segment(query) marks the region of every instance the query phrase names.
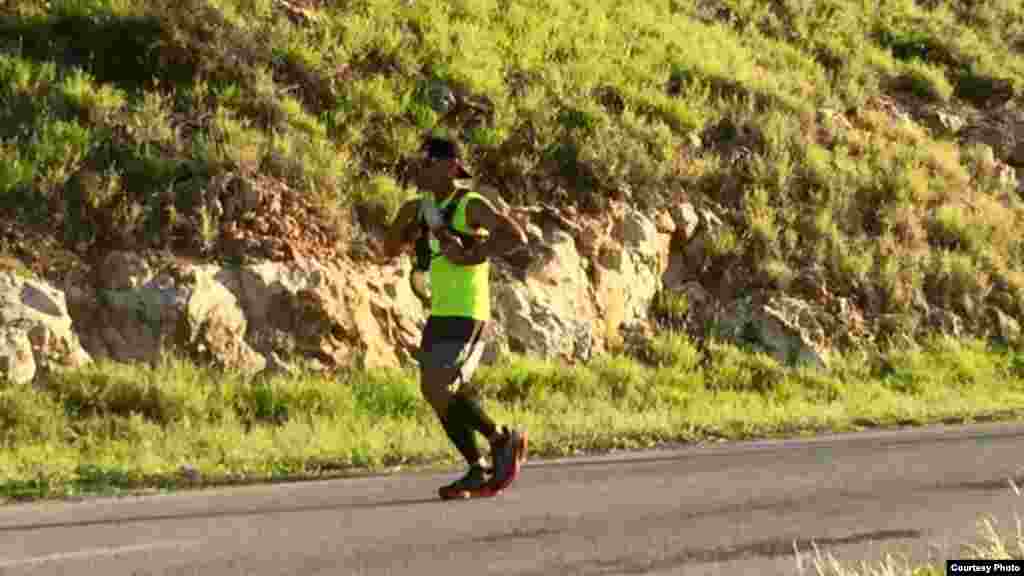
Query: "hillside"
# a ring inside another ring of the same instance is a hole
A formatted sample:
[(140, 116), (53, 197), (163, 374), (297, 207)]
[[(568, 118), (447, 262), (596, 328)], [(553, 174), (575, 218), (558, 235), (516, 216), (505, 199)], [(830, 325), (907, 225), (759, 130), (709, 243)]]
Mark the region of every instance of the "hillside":
[(580, 220), (622, 200), (652, 215), (689, 200), (722, 220), (704, 239), (694, 278), (722, 300), (770, 289), (808, 298), (845, 297), (868, 319), (887, 318), (886, 331), (910, 331), (932, 309), (954, 314), (969, 333), (986, 334), (1024, 317), (1024, 212), (1014, 167), (1024, 166), (1024, 114), (1017, 107), (1024, 84), (1024, 9), (1013, 1), (849, 0), (643, 0), (630, 7), (606, 0), (583, 2), (226, 0), (8, 0), (0, 5), (0, 261), (53, 277), (89, 268), (111, 250), (127, 248), (198, 260), (289, 259), (297, 255), (356, 258), (363, 233), (373, 232), (408, 192), (401, 185), (407, 159), (425, 130), (448, 130), (466, 140), (477, 175), (513, 205), (546, 203)]
[(542, 457), (654, 445), (1020, 416), (1024, 401), (1024, 254), (1022, 184), (1016, 171), (1024, 166), (1024, 8), (1017, 0), (639, 0), (635, 3), (513, 0), (0, 0), (0, 499), (198, 485), (451, 463), (455, 454), (422, 395), (409, 361), (421, 335), (425, 311), (407, 285), (408, 261), (382, 267), (365, 262), (367, 242), (412, 191), (405, 186), (409, 160), (428, 131), (448, 132), (465, 141), (482, 191), (494, 192), (525, 222), (537, 259), (506, 257), (491, 270), (495, 332), (473, 385), (495, 418), (530, 429), (531, 454)]

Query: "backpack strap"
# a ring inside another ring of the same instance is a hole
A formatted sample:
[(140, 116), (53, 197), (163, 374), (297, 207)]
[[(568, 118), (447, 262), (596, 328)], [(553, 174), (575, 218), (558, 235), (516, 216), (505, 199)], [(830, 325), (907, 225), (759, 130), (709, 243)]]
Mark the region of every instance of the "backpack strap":
[(459, 237), (465, 247), (470, 248), (481, 239), (477, 235), (457, 230), (454, 224), (454, 217), (459, 205), (471, 192), (466, 189), (461, 189), (445, 207), (442, 213), (442, 217), (449, 231), (453, 234)]
[[(472, 248), (476, 243), (482, 241), (479, 236), (458, 230), (454, 225), (454, 215), (459, 205), (471, 191), (467, 189), (459, 189), (441, 211), (442, 220), (450, 233), (458, 237), (466, 248)], [(430, 228), (421, 217), (420, 222), (420, 235), (416, 242), (416, 251), (415, 270), (429, 271), (430, 262), (441, 254), (432, 252), (429, 241), (430, 235)]]

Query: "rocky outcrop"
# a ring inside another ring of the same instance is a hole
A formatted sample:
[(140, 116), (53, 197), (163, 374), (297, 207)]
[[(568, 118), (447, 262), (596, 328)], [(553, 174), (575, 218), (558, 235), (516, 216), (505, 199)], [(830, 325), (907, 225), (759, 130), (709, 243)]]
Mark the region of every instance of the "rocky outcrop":
[[(397, 366), (411, 363), (428, 312), (409, 287), (410, 259), (380, 267), (341, 257), (330, 261), (298, 257), (281, 263), (269, 260), (237, 264), (159, 263), (130, 252), (113, 252), (100, 263), (95, 288), (69, 281), (64, 293), (41, 282), (10, 274), (0, 275), (0, 375), (24, 383), (53, 366), (77, 366), (99, 357), (157, 364), (168, 352), (183, 355), (202, 363), (252, 374), (293, 369)], [(490, 363), (511, 352), (581, 362), (608, 350), (630, 348), (624, 340), (650, 337), (658, 306), (673, 307), (677, 320), (661, 327), (686, 330), (697, 338), (712, 336), (753, 346), (786, 363), (828, 367), (831, 350), (864, 342), (875, 331), (896, 333), (928, 326), (956, 335), (964, 329), (957, 315), (925, 305), (916, 324), (906, 314), (867, 319), (852, 301), (829, 293), (821, 270), (798, 270), (787, 294), (757, 291), (732, 300), (708, 285), (709, 242), (723, 222), (715, 207), (681, 202), (652, 216), (620, 203), (602, 219), (569, 218), (550, 208), (512, 210), (525, 226), (532, 241), (528, 251), (495, 262), (492, 278), (493, 328), (483, 361)], [(1002, 308), (990, 307), (982, 315), (991, 336), (1007, 342), (1020, 341), (1020, 323)]]
[(226, 285), (230, 281), (219, 267), (207, 265), (166, 270), (133, 286), (117, 288), (101, 288), (93, 298), (78, 293), (75, 306), (84, 344), (93, 354), (118, 360), (157, 363), (167, 351), (181, 350), (198, 360), (245, 371), (262, 369), (263, 361), (246, 343), (247, 320), (234, 293)]
[[(538, 227), (537, 239), (549, 246), (551, 253), (541, 264), (531, 267), (521, 282), (508, 275), (498, 277), (494, 303), (498, 332), (491, 357), (504, 350), (572, 360), (585, 360), (617, 344), (621, 327), (646, 320), (653, 299), (660, 288), (662, 275), (668, 263), (671, 234), (658, 228), (656, 221), (631, 208), (619, 205), (607, 222), (592, 222), (577, 226), (556, 218), (542, 218), (531, 224)], [(662, 218), (662, 228), (674, 228), (674, 224), (665, 224)]]
[[(264, 262), (236, 267), (180, 264), (151, 274), (148, 278), (126, 283), (117, 278), (94, 294), (76, 293), (76, 315), (85, 347), (94, 354), (122, 361), (159, 362), (164, 352), (175, 351), (202, 362), (252, 373), (270, 367), (287, 368), (287, 358), (306, 359), (323, 366), (357, 365), (367, 367), (399, 364), (418, 340), (423, 315), (413, 294), (395, 272), (373, 275), (353, 267), (328, 266), (312, 260), (299, 260), (290, 263)], [(108, 262), (124, 262), (132, 258), (126, 254), (110, 255)], [(142, 264), (127, 269), (147, 270)]]
[(709, 262), (707, 244), (715, 231), (722, 226), (722, 221), (711, 209), (703, 208), (699, 209), (689, 202), (671, 207), (672, 220), (678, 223), (671, 240), (672, 244), (669, 253), (667, 266), (660, 280), (665, 290), (678, 291), (687, 283), (698, 279), (706, 269)]
[[(248, 373), (294, 368), (297, 362), (325, 368), (395, 366), (412, 361), (427, 313), (408, 284), (409, 260), (385, 268), (344, 260), (333, 263), (301, 258), (288, 262), (261, 261), (237, 266), (176, 262), (160, 264), (129, 252), (112, 252), (100, 263), (95, 288), (72, 282), (65, 286), (69, 302), (66, 306), (61, 291), (49, 287), (39, 288), (48, 298), (32, 297), (23, 307), (45, 308), (50, 300), (67, 333), (71, 334), (71, 317), (81, 341), (80, 354), (128, 362), (158, 363), (170, 352), (207, 364)], [(509, 352), (577, 360), (588, 359), (616, 340), (621, 327), (644, 321), (668, 263), (674, 221), (656, 220), (622, 205), (605, 223), (589, 228), (577, 226), (545, 209), (520, 213), (531, 234), (534, 253), (523, 263), (512, 258), (495, 264), (492, 290), (495, 321), (486, 360), (492, 361)], [(25, 354), (25, 339), (6, 321), (0, 362), (20, 380), (30, 379), (36, 374)], [(38, 363), (47, 359), (36, 353), (31, 360)]]
[(593, 331), (590, 325), (596, 313), (589, 281), (584, 263), (577, 250), (572, 236), (552, 223), (539, 232), (539, 239), (552, 250), (552, 257), (529, 268), (522, 282), (507, 273), (497, 275), (493, 293), (493, 306), (496, 331), (486, 358), (491, 359), (509, 351), (551, 357), (587, 359), (593, 350)]
[(312, 359), (328, 367), (355, 365), (366, 368), (398, 365), (402, 359), (407, 359), (417, 342), (423, 316), (400, 268), (378, 275), (357, 268), (323, 264), (309, 260), (286, 264), (266, 262), (241, 269), (238, 273), (240, 298), (252, 326), (251, 333), (254, 345), (261, 353)]
[(827, 315), (826, 311), (802, 300), (785, 296), (778, 296), (759, 303), (750, 298), (739, 299), (728, 306), (718, 324), (718, 335), (730, 341), (749, 343), (762, 349), (783, 363), (808, 365), (825, 369), (828, 365), (828, 354), (826, 344), (826, 333), (821, 320)]
[(63, 368), (77, 368), (89, 363), (93, 360), (81, 345), (72, 325), (72, 318), (69, 312), (64, 293), (40, 280), (26, 277), (10, 272), (1, 272), (0, 277), (0, 378), (20, 383), (30, 382), (40, 373)]
[(1, 326), (0, 331), (0, 382), (9, 381), (19, 384), (31, 382), (36, 375), (37, 367), (33, 354), (32, 347), (25, 330), (12, 326)]

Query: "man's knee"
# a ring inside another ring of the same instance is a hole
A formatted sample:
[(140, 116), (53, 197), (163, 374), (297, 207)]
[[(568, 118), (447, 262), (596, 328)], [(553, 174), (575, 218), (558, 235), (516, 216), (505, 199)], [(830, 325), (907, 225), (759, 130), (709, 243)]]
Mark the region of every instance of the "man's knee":
[(458, 368), (430, 368), (421, 371), (421, 391), (424, 397), (432, 406), (439, 415), (444, 416), (447, 410), (448, 405), (453, 395), (451, 388), (459, 373)]

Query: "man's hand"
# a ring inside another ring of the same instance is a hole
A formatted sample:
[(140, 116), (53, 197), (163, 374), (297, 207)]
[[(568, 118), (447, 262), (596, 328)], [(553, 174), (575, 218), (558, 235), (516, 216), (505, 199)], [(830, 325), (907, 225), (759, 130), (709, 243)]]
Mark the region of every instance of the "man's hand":
[(462, 242), (459, 237), (446, 229), (435, 231), (435, 233), (438, 237), (442, 253), (448, 260), (457, 265), (466, 266), (481, 264), (487, 260), (487, 256), (480, 249), (482, 244), (476, 244), (473, 249), (468, 249), (464, 247)]
[(520, 225), (508, 215), (497, 212), (489, 202), (473, 197), (467, 204), (466, 211), (466, 217), (467, 225), (473, 228), (484, 228), (489, 232), (486, 240), (475, 245), (474, 249), (459, 255), (466, 261), (472, 264), (478, 264), (490, 258), (511, 252), (526, 245), (527, 241), (526, 233)]

